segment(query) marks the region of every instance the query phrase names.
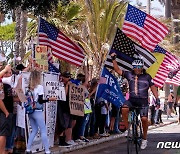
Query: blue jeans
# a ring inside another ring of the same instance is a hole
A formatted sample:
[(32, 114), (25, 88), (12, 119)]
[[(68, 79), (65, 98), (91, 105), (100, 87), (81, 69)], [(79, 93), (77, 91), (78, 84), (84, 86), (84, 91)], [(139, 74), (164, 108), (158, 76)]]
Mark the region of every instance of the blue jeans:
[(84, 117), (83, 117), (79, 127), (78, 136), (78, 137), (83, 136), (84, 136), (86, 125), (87, 124), (89, 120), (90, 114), (85, 114)]
[(114, 131), (119, 131), (119, 123), (120, 117), (119, 113), (120, 115), (120, 110), (118, 110), (117, 113), (117, 115), (115, 119), (114, 127)]
[(44, 145), (46, 153), (48, 150), (49, 152), (49, 144), (48, 140), (46, 127), (43, 113), (42, 111), (36, 111), (36, 110), (31, 114), (29, 114), (30, 124), (32, 128), (32, 132), (29, 137), (27, 147), (28, 150), (31, 150), (31, 147), (34, 139), (38, 131), (38, 128), (40, 128), (41, 137), (43, 145)]
[(11, 136), (7, 136), (6, 139), (6, 150), (10, 150), (13, 149), (14, 145), (14, 139), (15, 141), (14, 137), (15, 138), (17, 128), (16, 123), (16, 114), (13, 114), (13, 120), (12, 131)]

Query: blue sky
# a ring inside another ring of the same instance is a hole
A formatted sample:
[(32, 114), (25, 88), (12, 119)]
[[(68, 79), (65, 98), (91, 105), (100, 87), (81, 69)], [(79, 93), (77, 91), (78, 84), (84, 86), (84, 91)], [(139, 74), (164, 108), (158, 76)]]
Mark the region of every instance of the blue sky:
[[(154, 16), (158, 16), (156, 15), (160, 16), (158, 15), (164, 16), (165, 15), (165, 11), (164, 6), (162, 6), (158, 0), (153, 0), (151, 3), (151, 15)], [(142, 4), (142, 6), (147, 6), (147, 0), (131, 0), (130, 4), (135, 5), (137, 1), (141, 2)]]

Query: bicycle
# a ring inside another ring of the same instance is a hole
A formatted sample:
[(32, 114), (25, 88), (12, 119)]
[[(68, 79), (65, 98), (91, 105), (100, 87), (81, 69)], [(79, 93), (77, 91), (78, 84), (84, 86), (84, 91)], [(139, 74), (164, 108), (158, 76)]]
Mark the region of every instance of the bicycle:
[(132, 107), (129, 113), (128, 121), (129, 123), (127, 139), (127, 148), (128, 154), (131, 154), (135, 152), (137, 154), (139, 153), (142, 140), (143, 133), (142, 132), (142, 123), (140, 119), (141, 118), (138, 118), (139, 113), (137, 113), (137, 110), (142, 108), (138, 107)]

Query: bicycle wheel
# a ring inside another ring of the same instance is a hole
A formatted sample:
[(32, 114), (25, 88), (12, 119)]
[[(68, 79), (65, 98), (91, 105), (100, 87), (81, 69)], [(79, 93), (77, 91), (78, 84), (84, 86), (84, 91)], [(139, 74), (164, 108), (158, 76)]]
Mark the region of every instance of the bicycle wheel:
[(134, 123), (130, 123), (129, 125), (127, 139), (127, 150), (128, 154), (133, 154), (135, 150), (133, 149), (135, 148), (134, 141)]

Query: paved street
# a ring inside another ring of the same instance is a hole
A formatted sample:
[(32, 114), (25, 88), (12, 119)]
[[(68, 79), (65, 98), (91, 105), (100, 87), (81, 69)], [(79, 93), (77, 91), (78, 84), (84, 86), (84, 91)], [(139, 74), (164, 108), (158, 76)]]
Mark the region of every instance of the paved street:
[[(51, 149), (53, 153), (54, 154), (65, 153), (69, 152), (70, 154), (93, 153), (99, 153), (116, 154), (120, 153), (125, 154), (127, 153), (126, 148), (126, 138), (124, 137), (124, 133), (119, 135), (111, 135), (110, 137), (102, 138), (98, 140), (90, 140), (90, 143), (79, 144), (70, 148), (61, 148), (56, 145), (52, 148)], [(160, 149), (156, 149), (157, 143), (160, 141), (180, 141), (180, 136), (179, 132), (180, 128), (180, 125), (177, 125), (177, 116), (173, 116), (173, 118), (169, 118), (167, 121), (167, 115), (163, 115), (162, 117), (163, 121), (164, 124), (152, 126), (149, 126), (148, 137), (148, 146), (146, 150), (141, 151), (142, 154), (153, 154), (151, 153), (160, 154), (158, 153), (167, 154), (171, 153), (172, 154), (180, 152), (180, 151), (175, 149), (176, 150), (168, 149), (170, 150)], [(44, 152), (39, 152), (39, 154), (41, 154)]]
[[(141, 151), (140, 153), (145, 154), (169, 154), (180, 153), (180, 150), (178, 149), (156, 149), (158, 142), (162, 141), (167, 142), (180, 142), (180, 135), (179, 133), (180, 127), (177, 123), (173, 123), (177, 118), (177, 116), (174, 116), (174, 118), (171, 118), (167, 120), (166, 115), (163, 115), (163, 118), (164, 126), (160, 125), (152, 126), (149, 127), (150, 130), (148, 132), (148, 145), (147, 149)], [(104, 143), (91, 146), (70, 152), (68, 153), (71, 154), (81, 154), (81, 153), (85, 154), (91, 153), (96, 154), (100, 153), (109, 154), (117, 154), (122, 153), (120, 154), (125, 154), (127, 153), (126, 144), (126, 138), (121, 136), (121, 137), (118, 138), (110, 141), (104, 142)]]
[[(140, 154), (171, 154), (180, 153), (180, 149), (158, 149), (156, 148), (159, 141), (170, 142), (180, 142), (180, 132), (179, 134), (180, 127), (177, 123), (173, 123), (173, 124), (162, 127), (157, 128), (149, 131), (148, 138), (148, 145), (147, 149), (143, 150), (141, 150)], [(84, 153), (82, 154), (88, 153), (99, 154), (97, 153), (112, 154), (125, 154), (127, 153), (126, 148), (126, 138), (124, 137), (117, 139), (116, 140), (105, 143), (84, 149), (82, 150), (74, 151), (68, 154), (77, 154)]]

